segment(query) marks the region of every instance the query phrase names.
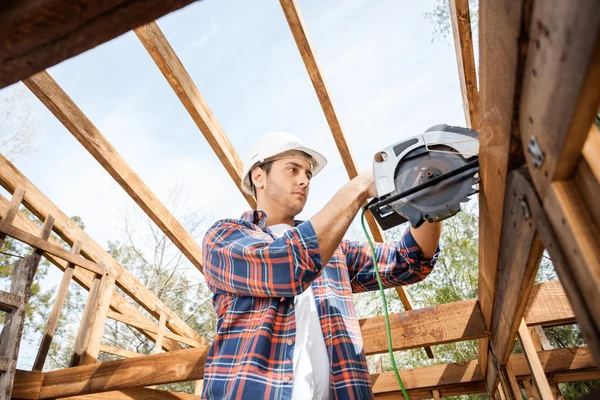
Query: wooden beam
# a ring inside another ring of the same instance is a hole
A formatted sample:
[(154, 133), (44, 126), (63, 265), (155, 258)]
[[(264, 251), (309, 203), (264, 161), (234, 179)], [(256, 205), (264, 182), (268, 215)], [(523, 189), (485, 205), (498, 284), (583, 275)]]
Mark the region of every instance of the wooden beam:
[[(511, 136), (513, 129), (516, 89), (520, 81), (519, 72), (523, 63), (521, 54), (522, 42), (524, 38), (522, 28), (529, 1), (524, 0), (481, 1), (479, 9), (479, 61), (480, 71), (479, 112), (480, 167), (479, 218), (479, 272), (478, 295), (486, 327), (490, 328), (494, 301), (502, 227), (506, 180), (511, 154)], [(487, 365), (488, 340), (484, 339), (479, 341), (479, 360), (482, 365)]]
[[(112, 319), (126, 324), (130, 326), (145, 330), (157, 334), (158, 330), (157, 325), (152, 323), (148, 324), (147, 323), (136, 318), (133, 318), (127, 315), (118, 313), (113, 311), (108, 311), (107, 317)], [(194, 347), (202, 347), (205, 343), (198, 341), (192, 339), (166, 331), (163, 331), (163, 338), (168, 338), (188, 345)]]
[(115, 273), (110, 268), (106, 268), (105, 274), (95, 279), (89, 292), (86, 304), (81, 321), (77, 337), (75, 341), (72, 357), (70, 363), (71, 367), (88, 364), (96, 363), (98, 357), (99, 349), (105, 327), (107, 315), (109, 311), (110, 299), (115, 286)]
[(43, 379), (40, 387), (38, 381), (23, 385), (22, 379), (26, 378), (28, 374), (17, 375), (17, 384), (13, 393), (16, 398), (26, 399), (25, 393), (32, 393), (35, 387), (39, 387), (37, 399), (46, 399), (93, 394), (118, 390), (130, 389), (132, 385), (141, 387), (146, 386), (196, 380), (203, 377), (205, 361), (209, 346), (203, 346), (202, 348), (181, 350), (153, 355), (86, 365), (43, 373)]
[(559, 280), (553, 280), (551, 281), (543, 282), (533, 285), (530, 293), (527, 307), (524, 314), (525, 320), (528, 326), (533, 326), (540, 325), (547, 326), (571, 324), (576, 322), (575, 314), (565, 293), (563, 286)]
[[(467, 362), (435, 365), (400, 371), (400, 375), (407, 390), (426, 390), (439, 389), (442, 396), (449, 396), (444, 393), (444, 389), (474, 383), (483, 383), (484, 379), (476, 359)], [(587, 347), (575, 347), (577, 348), (557, 349), (539, 352), (539, 358), (546, 373), (555, 375), (568, 374), (576, 372), (585, 372), (596, 367)], [(371, 375), (372, 385), (375, 394), (390, 393), (398, 393), (400, 389), (393, 372)], [(515, 354), (510, 356), (510, 366), (514, 376), (520, 379), (531, 374), (524, 354)], [(482, 384), (481, 392), (486, 391)]]
[(21, 305), (23, 301), (22, 297), (2, 290), (0, 290), (0, 311), (7, 312), (11, 312), (16, 309)]
[(3, 32), (0, 42), (0, 88), (4, 87), (86, 51), (119, 36), (136, 27), (190, 4), (193, 0), (151, 0), (147, 1), (113, 0), (103, 1), (85, 0), (74, 3), (67, 0), (22, 0), (5, 2), (0, 11), (0, 31)]
[(151, 22), (134, 30), (139, 39), (169, 83), (213, 150), (252, 209), (256, 208), (256, 200), (244, 192), (241, 187), (243, 166), (240, 157), (199, 91), (197, 87), (158, 26), (156, 22)]
[(201, 271), (201, 265), (202, 253), (199, 245), (131, 168), (116, 150), (52, 78), (47, 72), (43, 71), (32, 76), (23, 81), (26, 85), (104, 168), (190, 261), (195, 266)]
[(468, 0), (450, 0), (449, 5), (450, 11), (450, 15), (457, 61), (459, 78), (466, 124), (470, 128), (477, 130), (478, 114), (477, 115), (478, 95), (478, 90), (474, 52), (471, 28), (470, 13)]
[[(528, 48), (519, 112), (521, 137), (524, 150), (537, 146), (544, 156), (537, 167), (531, 151), (524, 152), (536, 189), (544, 202), (552, 181), (570, 179), (574, 173), (590, 127), (594, 121), (600, 99), (600, 16), (597, 11), (597, 0), (574, 0), (567, 2), (534, 2), (532, 13), (532, 23), (529, 34), (531, 44)], [(529, 145), (535, 140), (536, 146)]]
[[(71, 263), (69, 263), (64, 273), (47, 323), (45, 329), (32, 370), (41, 372), (43, 370), (44, 364), (58, 324), (63, 307), (75, 269), (78, 267)], [(79, 254), (81, 247), (81, 243), (76, 241), (71, 249), (71, 253), (76, 256)]]
[[(279, 0), (289, 26), (322, 108), (348, 175), (351, 180), (358, 175), (356, 165), (349, 148), (339, 120), (336, 113), (325, 81), (317, 61), (314, 49), (306, 31), (303, 19), (296, 0)], [(375, 242), (384, 242), (383, 232), (375, 220), (371, 213), (366, 213), (366, 220)], [(405, 287), (395, 287), (405, 310), (409, 311), (415, 308)], [(426, 352), (429, 358), (433, 358), (433, 353), (430, 347), (425, 347)]]
[[(41, 252), (34, 248), (33, 253), (27, 257), (21, 259), (14, 264), (11, 276), (11, 284), (10, 293), (16, 296), (19, 296), (22, 300), (18, 308), (6, 314), (0, 338), (0, 357), (6, 359), (5, 372), (0, 374), (0, 398), (10, 399), (13, 388), (16, 368), (22, 336), (26, 314), (26, 305), (29, 299), (31, 291), (31, 286), (41, 258)], [(53, 216), (48, 216), (43, 225), (40, 235), (41, 240), (47, 240), (51, 233), (54, 220)]]
[(141, 356), (145, 356), (145, 354), (138, 353), (133, 351), (114, 346), (109, 345), (102, 342), (99, 347), (99, 351), (105, 353), (119, 356), (125, 358), (132, 358)]
[(528, 364), (533, 376), (535, 384), (543, 400), (550, 400), (554, 399), (553, 395), (547, 380), (537, 352), (526, 325), (524, 321), (521, 321), (518, 333), (520, 342), (522, 347)]
[[(12, 197), (9, 205), (5, 215), (1, 220), (7, 223), (11, 224), (14, 218), (18, 211), (19, 206), (22, 201), (24, 194), (24, 190), (21, 188), (17, 188), (14, 193)], [(6, 237), (6, 234), (0, 232), (0, 248), (2, 248), (4, 241)]]
[[(4, 157), (0, 153), (0, 184), (8, 191), (12, 193), (16, 187), (25, 188), (24, 205), (35, 215), (43, 221), (50, 213), (56, 218), (54, 230), (64, 241), (71, 245), (78, 239), (82, 244), (81, 254), (86, 258), (95, 263), (101, 263), (115, 269), (117, 276), (117, 286), (153, 316), (158, 319), (161, 311), (165, 312), (167, 316), (167, 327), (176, 333), (201, 342), (206, 340), (201, 337), (175, 313), (165, 305), (149, 290), (128, 271), (123, 268), (114, 258), (92, 239), (23, 175)], [(132, 312), (138, 314), (137, 310)]]
[[(394, 350), (403, 350), (431, 345), (481, 338), (486, 335), (485, 327), (478, 302), (474, 299), (415, 310), (408, 311), (390, 315), (392, 343)], [(385, 320), (382, 316), (359, 320), (363, 339), (365, 353), (369, 355), (388, 351)]]
[[(114, 290), (111, 300), (111, 308), (120, 313), (125, 314), (151, 324), (151, 321), (134, 306), (128, 302), (125, 298)], [(18, 212), (12, 225), (32, 235), (39, 235), (40, 229), (37, 225), (22, 213)], [(89, 291), (95, 274), (84, 269), (78, 268), (74, 268), (73, 280), (85, 289)], [(61, 270), (66, 271), (68, 267), (68, 263), (45, 252), (44, 257)], [(163, 343), (165, 350), (177, 350), (182, 348), (179, 344), (167, 338)], [(8, 202), (4, 197), (0, 195), (0, 214), (4, 212), (8, 206)], [(140, 332), (150, 339), (154, 341), (157, 335), (140, 329)], [(51, 237), (48, 241), (57, 246), (62, 245)]]
[[(514, 170), (509, 173), (508, 179), (503, 224), (504, 228), (501, 240), (495, 298), (492, 315), (490, 347), (493, 357), (487, 361), (487, 386), (490, 394), (497, 384), (498, 373), (507, 365), (509, 357), (514, 345), (520, 323), (523, 317), (543, 252), (543, 246), (537, 234), (534, 215), (542, 212), (540, 202), (525, 170)], [(505, 376), (503, 384), (510, 398), (514, 396), (514, 382), (508, 382)]]
[(520, 388), (509, 362), (507, 365), (501, 368), (500, 373), (501, 383), (505, 393), (505, 398), (512, 400), (523, 400), (520, 392)]
[(97, 274), (103, 274), (104, 268), (88, 260), (70, 253), (60, 246), (57, 246), (19, 229), (4, 221), (0, 221), (0, 232), (1, 232), (22, 242), (74, 264), (93, 272)]
[(157, 400), (161, 399), (170, 400), (200, 400), (200, 396), (179, 392), (168, 391), (143, 388), (136, 388), (134, 389), (126, 389), (119, 391), (114, 391), (97, 394), (93, 394), (61, 398), (60, 400), (103, 400), (107, 399), (116, 400)]

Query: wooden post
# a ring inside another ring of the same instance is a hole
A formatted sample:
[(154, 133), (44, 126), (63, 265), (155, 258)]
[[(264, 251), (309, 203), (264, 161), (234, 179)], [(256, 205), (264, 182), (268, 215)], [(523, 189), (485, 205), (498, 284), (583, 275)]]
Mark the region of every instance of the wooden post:
[[(35, 248), (33, 254), (20, 260), (15, 264), (12, 272), (11, 293), (21, 299), (19, 306), (6, 315), (4, 325), (0, 339), (0, 357), (6, 360), (6, 365), (5, 372), (0, 374), (0, 398), (6, 399), (10, 399), (12, 391), (20, 345), (26, 313), (26, 306), (30, 295), (31, 287), (38, 266), (41, 259), (42, 253)], [(44, 222), (40, 236), (43, 240), (47, 240), (50, 235), (54, 221), (53, 216), (48, 216)]]
[[(58, 290), (54, 304), (47, 323), (44, 332), (32, 371), (42, 371), (44, 366), (48, 351), (52, 342), (58, 323), (61, 313), (75, 269), (80, 268), (71, 263), (69, 263), (63, 274), (62, 280)], [(71, 252), (74, 255), (78, 255), (81, 248), (81, 241), (76, 241), (73, 246)]]
[[(11, 225), (18, 211), (18, 207), (22, 201), (24, 194), (24, 190), (19, 186), (14, 192), (12, 197), (7, 211), (5, 217), (1, 219)], [(0, 249), (3, 246), (6, 236), (4, 233), (0, 233)]]
[(527, 395), (528, 400), (541, 400), (541, 396), (535, 385), (531, 376), (530, 376), (523, 378), (521, 382), (525, 391)]
[(105, 274), (102, 276), (97, 276), (94, 281), (90, 290), (78, 333), (75, 344), (70, 364), (71, 367), (95, 363), (97, 359), (103, 334), (111, 298), (115, 284), (115, 274), (110, 267), (105, 266)]
[(525, 354), (526, 359), (532, 372), (535, 384), (539, 391), (542, 399), (546, 400), (550, 400), (554, 399), (546, 378), (544, 371), (532, 340), (524, 320), (522, 320), (520, 325), (518, 334), (520, 342)]
[(433, 399), (436, 400), (441, 400), (440, 391), (436, 389), (435, 389), (433, 390), (432, 391)]

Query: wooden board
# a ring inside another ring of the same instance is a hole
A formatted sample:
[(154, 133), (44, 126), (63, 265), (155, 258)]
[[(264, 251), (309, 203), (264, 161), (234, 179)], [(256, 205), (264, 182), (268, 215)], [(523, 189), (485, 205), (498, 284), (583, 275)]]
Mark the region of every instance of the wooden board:
[(474, 52), (471, 28), (470, 14), (468, 0), (450, 0), (449, 5), (451, 22), (457, 61), (459, 78), (466, 124), (470, 128), (477, 130), (478, 116), (477, 112), (478, 100), (478, 90)]
[(134, 28), (190, 4), (194, 0), (147, 0), (143, 1), (119, 0), (81, 0), (77, 2), (66, 0), (21, 0), (4, 2), (0, 14), (0, 31), (2, 35), (0, 42), (0, 88), (4, 87), (88, 50), (125, 33)]
[[(394, 350), (402, 350), (421, 347), (425, 346), (480, 338), (486, 335), (485, 327), (478, 302), (474, 299), (399, 313), (389, 315), (392, 335), (392, 343)], [(384, 316), (379, 316), (360, 320), (365, 353), (369, 355), (388, 351), (387, 338), (385, 326), (385, 320)]]
[(117, 276), (117, 286), (155, 317), (159, 319), (160, 311), (166, 312), (167, 318), (167, 326), (176, 333), (201, 342), (206, 340), (201, 337), (175, 313), (167, 307), (149, 290), (128, 271), (123, 268), (114, 258), (92, 239), (24, 176), (5, 157), (0, 154), (0, 184), (8, 191), (12, 193), (17, 187), (25, 188), (24, 205), (35, 215), (43, 221), (51, 213), (55, 218), (54, 231), (71, 246), (78, 239), (82, 244), (81, 254), (92, 262), (105, 264), (115, 269)]
[(246, 200), (252, 209), (256, 208), (256, 200), (244, 192), (241, 187), (243, 167), (241, 159), (223, 129), (210, 109), (195, 84), (155, 21), (134, 30), (136, 34), (171, 86), (190, 115)]
[(0, 290), (0, 311), (6, 312), (10, 312), (18, 308), (22, 302), (22, 298), (21, 297), (6, 291)]
[[(208, 346), (202, 348), (181, 350), (159, 354), (87, 365), (44, 373), (38, 399), (46, 399), (74, 396), (128, 389), (132, 386), (145, 386), (196, 380), (202, 378)], [(36, 381), (26, 385), (21, 380), (23, 375), (17, 375), (18, 380), (14, 392), (15, 398), (32, 398), (24, 396), (27, 392), (31, 393), (34, 387), (40, 384)]]
[(558, 279), (533, 285), (529, 298), (528, 305), (524, 314), (525, 320), (528, 326), (540, 325), (547, 326), (571, 324), (576, 322), (575, 314), (567, 297), (560, 281)]
[(536, 386), (543, 399), (551, 400), (554, 398), (546, 377), (545, 373), (540, 361), (536, 348), (524, 321), (521, 321), (518, 334), (520, 342), (524, 352), (527, 363), (532, 373), (533, 379)]
[[(487, 327), (491, 327), (492, 309), (494, 303), (495, 289), (503, 216), (503, 206), (511, 146), (511, 140), (516, 94), (515, 89), (520, 81), (519, 72), (522, 63), (520, 38), (524, 13), (528, 2), (524, 0), (481, 1), (479, 11), (479, 62), (480, 70), (479, 113), (480, 151), (479, 155), (480, 163), (479, 222), (479, 269), (478, 298), (481, 304), (482, 313)], [(482, 365), (487, 365), (488, 339), (482, 339), (479, 346), (479, 360)]]
[(570, 179), (574, 172), (591, 124), (592, 124), (600, 102), (600, 21), (597, 0), (573, 0), (569, 1), (534, 1), (532, 13), (532, 24), (529, 34), (531, 44), (528, 48), (521, 99), (519, 107), (519, 123), (523, 148), (527, 149), (531, 139), (535, 137), (544, 155), (544, 160), (540, 168), (535, 167), (529, 150), (524, 152), (536, 187), (544, 203), (551, 181)]
[(47, 72), (43, 71), (32, 76), (23, 81), (25, 84), (118, 183), (188, 259), (195, 266), (201, 271), (202, 252), (200, 246), (131, 168), (116, 150), (51, 77)]
[(107, 399), (116, 400), (200, 400), (200, 396), (185, 393), (144, 388), (137, 388), (135, 389), (127, 389), (119, 391), (114, 391), (98, 394), (94, 394), (61, 398), (60, 400), (103, 400)]
[(129, 350), (114, 346), (109, 345), (107, 344), (101, 343), (99, 347), (99, 351), (109, 354), (116, 355), (125, 358), (132, 358), (142, 356), (144, 356), (144, 354), (139, 353)]
[[(134, 306), (125, 299), (125, 298), (115, 291), (112, 296), (111, 301), (111, 309), (123, 314), (126, 314), (141, 321), (151, 324), (151, 321)], [(32, 221), (19, 211), (13, 223), (14, 226), (32, 235), (39, 235), (40, 228)], [(74, 268), (73, 278), (80, 286), (89, 291), (91, 287), (93, 278), (95, 274), (84, 269)], [(44, 257), (61, 270), (65, 272), (69, 264), (65, 261), (45, 253)], [(180, 345), (170, 339), (166, 339), (163, 343), (165, 350), (174, 350), (183, 349)], [(4, 197), (0, 195), (0, 213), (5, 212), (8, 202)], [(150, 339), (155, 340), (156, 335), (144, 330), (139, 331)], [(59, 242), (50, 237), (48, 241), (53, 245), (60, 246)]]
[[(7, 223), (11, 223), (14, 219), (24, 195), (24, 190), (21, 188), (17, 188), (14, 193), (9, 204), (8, 208), (5, 213), (1, 214), (2, 216), (2, 220)], [(6, 236), (4, 233), (0, 233), (0, 248), (2, 248)]]

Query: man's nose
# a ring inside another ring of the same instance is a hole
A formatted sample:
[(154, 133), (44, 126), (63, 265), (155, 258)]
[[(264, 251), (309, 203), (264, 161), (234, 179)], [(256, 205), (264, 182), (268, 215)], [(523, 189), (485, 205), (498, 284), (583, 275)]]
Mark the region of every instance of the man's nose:
[(299, 185), (302, 187), (308, 187), (310, 180), (309, 181), (308, 177), (300, 177), (299, 180)]

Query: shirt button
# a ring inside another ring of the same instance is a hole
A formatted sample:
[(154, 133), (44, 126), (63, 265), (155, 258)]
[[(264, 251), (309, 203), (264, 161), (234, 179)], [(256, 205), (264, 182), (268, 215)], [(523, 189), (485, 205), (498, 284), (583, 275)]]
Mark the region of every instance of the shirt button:
[(285, 376), (283, 379), (284, 383), (288, 383), (290, 380), (289, 376)]
[(290, 347), (293, 343), (293, 340), (291, 339), (290, 338), (287, 342), (287, 343)]

